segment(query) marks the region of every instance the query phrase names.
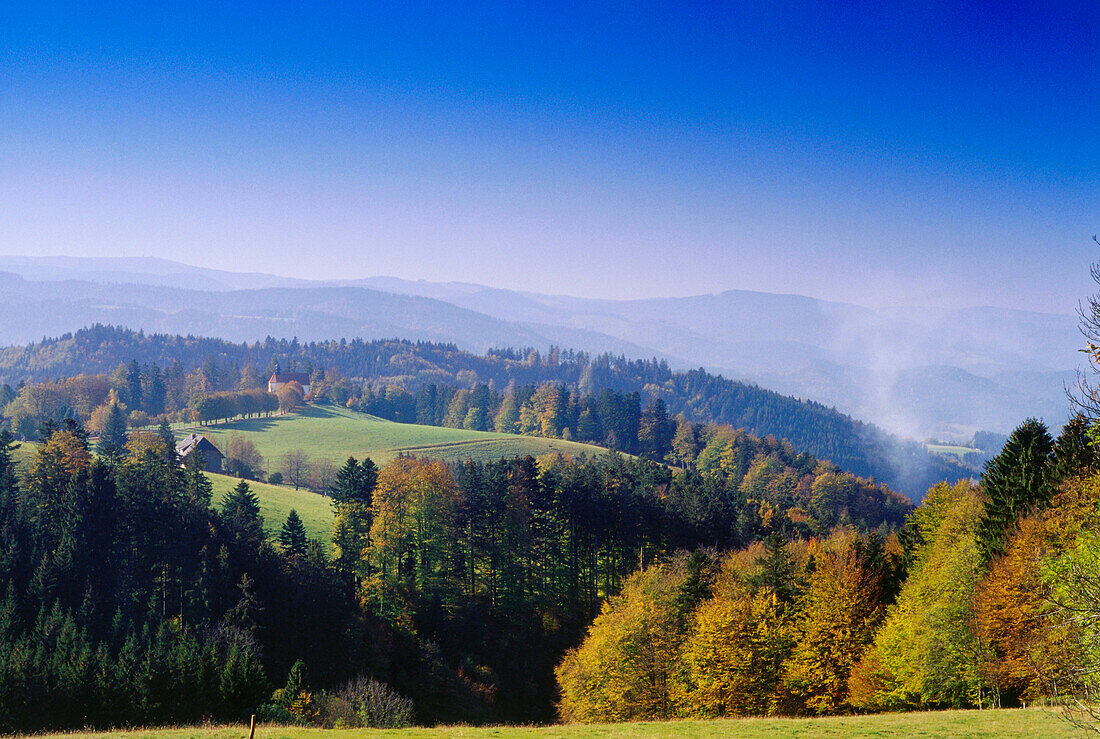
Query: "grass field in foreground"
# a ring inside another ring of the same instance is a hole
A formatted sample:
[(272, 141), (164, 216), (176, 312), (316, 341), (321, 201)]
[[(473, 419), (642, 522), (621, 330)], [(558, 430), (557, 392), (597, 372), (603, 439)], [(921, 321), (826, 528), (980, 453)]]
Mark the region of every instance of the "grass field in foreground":
[[(575, 725), (540, 727), (448, 727), (431, 729), (371, 730), (360, 729), (332, 730), (260, 725), (256, 731), (256, 739), (354, 739), (374, 737), (411, 737), (415, 739), (440, 739), (447, 737), (481, 739), (517, 737), (523, 739), (617, 739), (631, 737), (672, 737), (688, 739), (735, 737), (742, 739), (816, 738), (859, 739), (890, 737), (943, 737), (1055, 739), (1077, 736), (1071, 725), (1049, 710), (1031, 708), (978, 711), (947, 711), (804, 719), (745, 719), (698, 721), (652, 722), (602, 725)], [(244, 739), (248, 734), (248, 726), (225, 726), (163, 729), (105, 733), (80, 733), (58, 736), (121, 739)]]
[(314, 460), (326, 458), (340, 465), (350, 456), (369, 457), (380, 466), (402, 453), (451, 461), (473, 460), (490, 461), (517, 455), (537, 455), (549, 453), (601, 455), (607, 451), (599, 447), (561, 440), (390, 422), (333, 405), (307, 405), (297, 412), (264, 418), (243, 419), (211, 426), (178, 427), (173, 430), (181, 436), (192, 431), (206, 436), (224, 452), (230, 435), (237, 434), (253, 442), (264, 457), (269, 471), (277, 471), (282, 456), (290, 451), (303, 450)]
[[(330, 499), (304, 489), (296, 491), (291, 487), (248, 481), (250, 488), (258, 497), (260, 504), (260, 513), (264, 520), (264, 528), (269, 536), (276, 536), (291, 509), (297, 510), (309, 537), (326, 543), (330, 541), (333, 522), (333, 514)], [(240, 482), (238, 478), (217, 474), (206, 473), (213, 486), (213, 503), (220, 511), (222, 496)]]

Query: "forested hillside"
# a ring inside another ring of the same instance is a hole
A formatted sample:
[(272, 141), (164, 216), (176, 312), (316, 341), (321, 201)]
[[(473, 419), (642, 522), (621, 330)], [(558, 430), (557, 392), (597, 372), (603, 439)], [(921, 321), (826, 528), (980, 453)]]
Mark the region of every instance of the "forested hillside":
[(772, 539), (716, 555), (700, 551), (671, 558), (631, 577), (595, 620), (581, 646), (571, 651), (557, 668), (564, 718), (592, 722), (664, 718), (845, 713), (854, 711), (1013, 706), (1043, 698), (1065, 698), (1069, 712), (1094, 732), (1097, 721), (1097, 575), (1100, 568), (1096, 534), (1100, 496), (1097, 452), (1089, 437), (1089, 422), (1078, 416), (1055, 440), (1038, 420), (1023, 422), (987, 467), (980, 487), (966, 481), (934, 486), (895, 537), (886, 540), (840, 527), (824, 538)]
[[(621, 432), (609, 444), (606, 429), (581, 429), (585, 403), (593, 410), (604, 392), (611, 391), (624, 403), (637, 405), (637, 414), (659, 399), (670, 417), (681, 414), (689, 422), (726, 424), (760, 436), (772, 435), (858, 475), (873, 477), (914, 496), (936, 481), (968, 476), (969, 472), (927, 453), (918, 443), (904, 441), (820, 404), (799, 400), (701, 371), (674, 372), (663, 362), (553, 349), (546, 351), (505, 349), (477, 356), (451, 345), (394, 340), (366, 342), (358, 340), (314, 343), (269, 339), (253, 344), (237, 344), (216, 339), (147, 334), (106, 326), (95, 326), (62, 337), (0, 351), (0, 380), (9, 384), (90, 374), (115, 374), (120, 386), (125, 382), (142, 392), (142, 402), (148, 404), (141, 383), (155, 388), (155, 405), (143, 411), (155, 416), (173, 408), (184, 408), (195, 395), (259, 387), (274, 369), (307, 371), (342, 404), (353, 399), (372, 413), (397, 420), (463, 426), (468, 419), (448, 417), (456, 392), (477, 393), (481, 405), (467, 405), (465, 412), (481, 407), (485, 418), (471, 418), (471, 428), (528, 432), (594, 441), (632, 452), (638, 451), (637, 430)], [(562, 389), (562, 414), (547, 427), (498, 429), (495, 424), (510, 395), (517, 412), (536, 389), (549, 385)], [(435, 393), (432, 410), (424, 411), (423, 394)]]
[(686, 550), (740, 548), (766, 537), (772, 542), (823, 534), (838, 523), (883, 541), (912, 508), (906, 500), (879, 485), (853, 477), (779, 442), (756, 439), (732, 430), (715, 431), (692, 473), (612, 453), (599, 459), (527, 458), (457, 464), (399, 457), (380, 469), (369, 460), (348, 459), (329, 486), (335, 517), (331, 549), (308, 539), (300, 518), (291, 510), (273, 541), (266, 538), (257, 500), (245, 481), (215, 501), (208, 479), (195, 467), (180, 468), (170, 429), (135, 431), (119, 447), (105, 434), (94, 448), (80, 424), (49, 422), (21, 477), (13, 469), (11, 437), (0, 432), (0, 727), (10, 731), (240, 720), (255, 710), (266, 720), (330, 725), (549, 721), (555, 718), (553, 668), (630, 574)]

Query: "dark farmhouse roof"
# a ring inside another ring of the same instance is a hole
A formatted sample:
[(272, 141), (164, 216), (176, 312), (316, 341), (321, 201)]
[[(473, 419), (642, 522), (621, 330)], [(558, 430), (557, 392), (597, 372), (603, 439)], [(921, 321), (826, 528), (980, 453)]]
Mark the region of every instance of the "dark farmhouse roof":
[(310, 384), (310, 376), (305, 373), (276, 373), (271, 376), (269, 382), (278, 383), (296, 382), (304, 386)]
[(223, 456), (214, 444), (203, 436), (192, 433), (182, 439), (176, 446), (176, 452), (181, 458), (185, 458), (197, 449), (201, 451), (205, 456), (212, 452), (220, 457)]

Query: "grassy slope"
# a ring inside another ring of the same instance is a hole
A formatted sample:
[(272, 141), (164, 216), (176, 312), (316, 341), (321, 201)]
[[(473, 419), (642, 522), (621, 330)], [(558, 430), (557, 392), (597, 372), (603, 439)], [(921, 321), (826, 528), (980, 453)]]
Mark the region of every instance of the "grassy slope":
[(361, 458), (368, 456), (380, 465), (403, 453), (452, 461), (467, 460), (489, 461), (517, 455), (554, 453), (599, 455), (607, 452), (599, 447), (560, 440), (389, 422), (332, 405), (305, 407), (302, 411), (286, 415), (242, 420), (211, 426), (174, 429), (179, 433), (195, 432), (206, 435), (223, 451), (230, 435), (238, 434), (252, 441), (263, 456), (269, 469), (276, 470), (283, 454), (295, 450), (303, 450), (313, 459), (327, 458), (340, 465), (350, 456)]
[[(749, 719), (636, 723), (612, 725), (575, 725), (534, 728), (520, 727), (449, 727), (436, 729), (374, 730), (327, 730), (292, 727), (259, 726), (255, 739), (348, 739), (364, 737), (421, 737), (425, 739), (440, 739), (444, 737), (466, 737), (473, 739), (504, 737), (529, 737), (533, 739), (564, 737), (575, 739), (642, 737), (738, 737), (744, 739), (777, 739), (781, 737), (834, 737), (838, 739), (863, 739), (873, 737), (983, 737), (1056, 738), (1078, 736), (1069, 724), (1050, 711), (1039, 709), (991, 711), (950, 711), (807, 719)], [(248, 726), (238, 727), (202, 727), (93, 734), (61, 735), (73, 737), (110, 737), (114, 739), (163, 738), (170, 739), (240, 739), (248, 735)]]
[(17, 442), (19, 446), (13, 451), (12, 458), (15, 463), (17, 471), (21, 473), (25, 471), (33, 458), (38, 446), (36, 442)]
[[(331, 536), (333, 519), (330, 499), (304, 489), (296, 491), (292, 487), (271, 485), (264, 483), (249, 481), (249, 485), (260, 501), (260, 513), (264, 520), (265, 531), (272, 536), (277, 534), (291, 509), (295, 509), (301, 518), (310, 538), (328, 542)], [(213, 502), (220, 511), (222, 496), (240, 481), (236, 478), (215, 474), (207, 474), (213, 485)]]
[(970, 453), (976, 453), (981, 454), (981, 450), (975, 448), (957, 445), (925, 444), (928, 451), (935, 454), (948, 455), (953, 455), (961, 457)]
[[(178, 427), (173, 429), (179, 437), (192, 431), (206, 436), (224, 451), (230, 435), (238, 434), (254, 443), (264, 458), (268, 471), (279, 470), (281, 457), (292, 450), (302, 450), (313, 460), (327, 459), (340, 466), (349, 456), (369, 457), (381, 465), (402, 453), (454, 461), (470, 459), (486, 461), (517, 455), (554, 453), (599, 455), (607, 451), (599, 447), (560, 440), (395, 423), (334, 406), (307, 406), (301, 412), (279, 416), (242, 420), (206, 427)], [(260, 501), (266, 529), (270, 534), (277, 532), (292, 507), (299, 513), (311, 538), (329, 542), (333, 518), (329, 499), (305, 490), (296, 491), (291, 487), (249, 482)], [(214, 487), (215, 505), (238, 480), (222, 475), (209, 475)]]

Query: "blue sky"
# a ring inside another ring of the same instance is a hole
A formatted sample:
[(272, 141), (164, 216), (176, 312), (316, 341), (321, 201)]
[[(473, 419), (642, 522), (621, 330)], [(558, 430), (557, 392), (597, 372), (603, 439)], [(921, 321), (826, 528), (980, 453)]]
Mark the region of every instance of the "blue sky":
[(1067, 312), (1092, 289), (1086, 269), (1100, 251), (1090, 240), (1100, 229), (1100, 7), (1095, 3), (762, 3), (746, 10), (705, 3), (368, 4), (194, 3), (5, 3), (0, 9), (0, 250), (6, 254), (160, 256), (210, 267), (334, 278), (387, 274), (412, 279), (469, 281), (538, 291), (621, 298), (756, 289), (870, 303), (994, 304)]

